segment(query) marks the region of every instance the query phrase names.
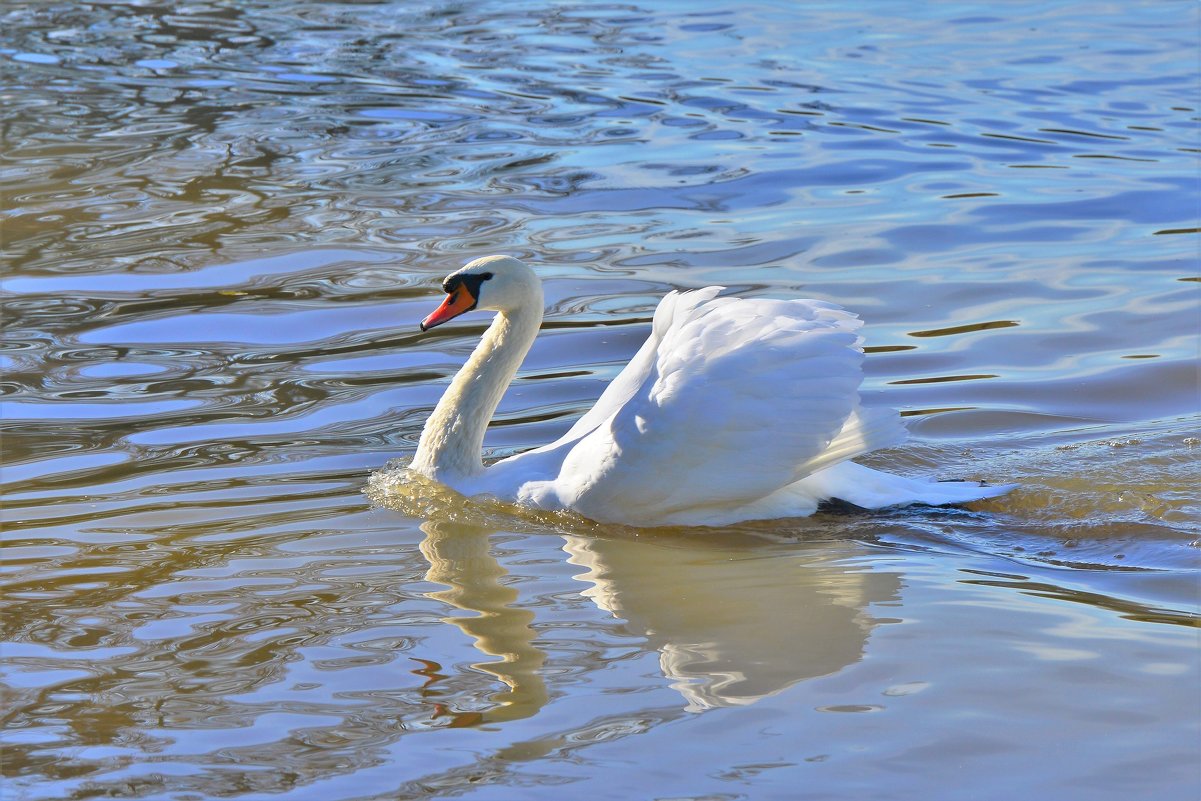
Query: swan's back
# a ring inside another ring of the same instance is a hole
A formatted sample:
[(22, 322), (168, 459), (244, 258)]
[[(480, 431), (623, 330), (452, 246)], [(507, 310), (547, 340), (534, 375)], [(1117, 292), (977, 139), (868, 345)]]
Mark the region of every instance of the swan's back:
[[(862, 376), (858, 317), (834, 305), (820, 301), (718, 298), (719, 286), (693, 292), (669, 294), (657, 308), (651, 337), (595, 405), (564, 437), (541, 451), (559, 466), (554, 479), (532, 481), (519, 493), (523, 501), (572, 509), (595, 519), (644, 525), (684, 522), (718, 523), (747, 518), (738, 511), (825, 466), (898, 441), (905, 436), (895, 412), (876, 413), (866, 427), (846, 426), (860, 419), (858, 389)], [(833, 461), (829, 455), (833, 442), (839, 455)]]

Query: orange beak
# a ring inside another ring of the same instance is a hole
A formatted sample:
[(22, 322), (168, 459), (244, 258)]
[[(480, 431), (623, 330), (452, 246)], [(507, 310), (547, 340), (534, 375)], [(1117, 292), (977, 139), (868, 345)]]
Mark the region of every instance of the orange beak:
[(420, 328), (423, 332), (442, 324), (462, 314), (475, 308), (477, 300), (465, 286), (460, 285), (444, 299), (441, 305), (421, 322)]

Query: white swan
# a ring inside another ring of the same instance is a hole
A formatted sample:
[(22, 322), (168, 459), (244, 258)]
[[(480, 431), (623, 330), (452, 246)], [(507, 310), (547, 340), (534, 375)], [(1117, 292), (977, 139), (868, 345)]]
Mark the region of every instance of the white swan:
[(540, 509), (571, 510), (594, 520), (635, 525), (723, 525), (741, 521), (810, 515), (822, 500), (836, 498), (868, 509), (915, 502), (942, 506), (1001, 495), (1013, 488), (964, 482), (943, 483), (904, 478), (851, 463), (850, 458), (903, 441), (906, 432), (895, 410), (860, 407), (861, 355), (858, 318), (835, 305), (815, 300), (719, 299), (720, 286), (666, 295), (655, 310), (651, 336), (590, 409), (556, 442), (483, 466), (481, 455), (485, 428), (538, 332), (543, 316), (542, 284), (532, 269), (510, 256), (489, 256), (471, 262), (445, 279), (446, 301), (420, 324), (423, 332), (472, 309), (497, 311), (495, 319), (426, 422), (410, 468), (468, 496), (484, 495)]

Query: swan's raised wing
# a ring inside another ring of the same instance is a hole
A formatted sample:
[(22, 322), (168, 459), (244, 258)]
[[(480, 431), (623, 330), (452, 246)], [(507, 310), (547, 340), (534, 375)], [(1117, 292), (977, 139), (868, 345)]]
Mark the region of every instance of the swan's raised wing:
[(540, 507), (561, 508), (554, 479), (561, 475), (563, 460), (578, 441), (603, 424), (607, 425), (615, 414), (622, 409), (641, 388), (656, 366), (662, 341), (677, 319), (693, 313), (698, 305), (715, 298), (724, 287), (713, 286), (684, 293), (673, 290), (663, 297), (656, 308), (650, 334), (639, 350), (607, 387), (591, 408), (563, 435), (553, 442), (509, 457), (491, 465), (486, 472), (486, 478), (478, 484), (479, 491), (500, 497), (513, 496), (518, 502)]
[(661, 343), (678, 315), (682, 318), (694, 312), (697, 306), (716, 297), (724, 287), (713, 286), (685, 293), (673, 290), (663, 297), (657, 306), (653, 318), (652, 331), (637, 353), (606, 388), (590, 410), (579, 419), (565, 435), (547, 447), (551, 447), (568, 440), (574, 440), (595, 428), (609, 418), (628, 402), (639, 389), (655, 366)]
[[(724, 507), (755, 501), (807, 474), (806, 463), (819, 458), (857, 407), (862, 356), (856, 331), (862, 323), (853, 315), (834, 305), (817, 301), (785, 301), (714, 298), (715, 290), (677, 296), (661, 331), (658, 313), (652, 340), (659, 339), (652, 354), (639, 351), (647, 366), (637, 386), (625, 386), (605, 403), (606, 418), (571, 448), (554, 483), (560, 503), (596, 519), (645, 524), (669, 520), (679, 513), (705, 507)], [(619, 407), (611, 404), (626, 394)]]

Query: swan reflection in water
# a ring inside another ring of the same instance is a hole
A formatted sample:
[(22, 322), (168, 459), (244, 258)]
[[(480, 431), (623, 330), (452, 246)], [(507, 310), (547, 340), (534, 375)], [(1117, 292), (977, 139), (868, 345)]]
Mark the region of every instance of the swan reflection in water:
[(518, 719), (533, 715), (546, 704), (548, 697), (545, 683), (539, 671), (546, 660), (546, 653), (532, 644), (534, 612), (513, 605), (519, 596), (517, 590), (501, 583), (507, 572), (490, 552), (490, 536), (496, 530), (476, 525), (430, 520), (420, 526), (426, 536), (419, 547), (430, 566), (425, 577), (428, 582), (445, 585), (447, 589), (426, 593), (428, 597), (473, 614), (447, 616), (442, 621), (456, 626), (472, 639), (475, 648), (491, 659), (472, 666), (499, 678), (509, 689), (492, 695), (493, 708), (482, 714), (456, 713), (453, 726)]
[(659, 539), (565, 537), (569, 561), (588, 570), (576, 578), (592, 584), (583, 593), (602, 609), (621, 619), (658, 651), (663, 672), (685, 699), (688, 710), (749, 704), (805, 680), (831, 674), (859, 661), (875, 622), (866, 609), (869, 604), (896, 599), (900, 585), (897, 575), (869, 572), (850, 558), (856, 547), (848, 543), (767, 543), (748, 538), (745, 534), (689, 535)]
[[(867, 610), (870, 604), (897, 599), (900, 579), (894, 574), (871, 572), (857, 565), (854, 556), (862, 552), (852, 543), (770, 542), (744, 534), (692, 531), (686, 535), (596, 536), (562, 535), (568, 562), (585, 569), (574, 578), (586, 584), (581, 593), (657, 651), (663, 674), (683, 697), (686, 711), (749, 704), (804, 680), (832, 674), (860, 660), (875, 622)], [(472, 614), (447, 616), (444, 620), (460, 628), (489, 659), (473, 666), (496, 676), (508, 688), (491, 697), (496, 707), (459, 725), (532, 717), (548, 702), (548, 689), (542, 671), (549, 655), (535, 644), (534, 611), (516, 605), (519, 590), (501, 582), (507, 573), (490, 551), (489, 537), (498, 527), (432, 520), (422, 525), (426, 538), (420, 548), (430, 564), (427, 579), (448, 587), (428, 595)]]

